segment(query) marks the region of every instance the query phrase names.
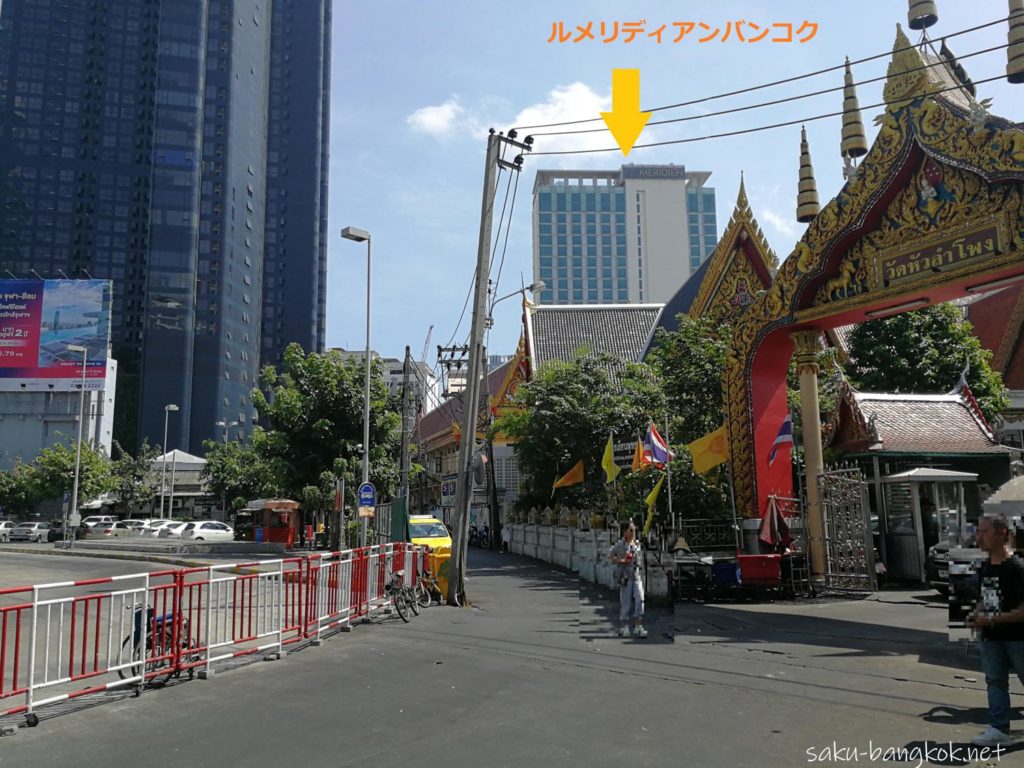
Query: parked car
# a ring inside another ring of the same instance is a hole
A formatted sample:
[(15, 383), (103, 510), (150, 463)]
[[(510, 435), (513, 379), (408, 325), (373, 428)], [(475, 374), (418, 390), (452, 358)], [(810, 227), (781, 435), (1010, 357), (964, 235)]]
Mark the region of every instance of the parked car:
[(28, 522), (19, 524), (8, 532), (8, 541), (22, 541), (41, 542), (48, 537), (49, 524), (44, 522)]
[(949, 598), (949, 623), (960, 626), (980, 598), (980, 588), (977, 572), (979, 567), (988, 557), (978, 548), (956, 546), (947, 541), (942, 541), (928, 549), (926, 561), (926, 576), (928, 583), (942, 595)]
[(9, 541), (9, 533), (17, 526), (16, 522), (8, 520), (0, 521), (0, 541), (4, 542)]
[[(62, 541), (64, 538), (63, 521), (58, 520), (51, 523), (47, 535), (47, 541), (51, 542)], [(75, 540), (85, 538), (91, 529), (87, 526), (82, 524), (72, 529)]]
[(116, 521), (112, 516), (106, 515), (94, 515), (83, 518), (82, 523), (90, 528), (91, 528), (98, 524), (105, 523), (112, 523)]
[(180, 521), (167, 518), (162, 518), (151, 521), (147, 527), (143, 529), (142, 534), (153, 537), (158, 537), (161, 530), (165, 527), (172, 524), (180, 522)]
[(96, 524), (89, 530), (88, 537), (97, 539), (126, 537), (131, 535), (132, 530), (128, 525), (118, 520), (117, 522), (103, 523)]
[(129, 527), (133, 535), (142, 535), (146, 532), (153, 521), (149, 519), (126, 519), (121, 521)]
[(182, 531), (188, 523), (179, 521), (173, 521), (160, 528), (157, 534), (158, 538), (175, 538), (180, 539)]
[(234, 530), (229, 526), (223, 523), (214, 521), (201, 521), (186, 524), (180, 534), (180, 539), (186, 540), (221, 542), (234, 541)]
[(452, 546), (451, 533), (442, 521), (430, 515), (409, 515), (409, 528), (410, 542), (419, 545), (425, 545), (433, 549)]

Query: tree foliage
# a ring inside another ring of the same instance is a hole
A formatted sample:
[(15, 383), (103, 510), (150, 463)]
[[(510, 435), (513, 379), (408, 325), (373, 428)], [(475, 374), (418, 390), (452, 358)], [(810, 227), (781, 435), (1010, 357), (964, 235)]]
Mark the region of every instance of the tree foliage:
[(525, 410), (504, 417), (496, 422), (494, 429), (504, 433), (514, 443), (520, 471), (528, 478), (531, 486), (525, 499), (542, 506), (549, 503), (553, 481), (582, 459), (585, 467), (585, 483), (558, 490), (558, 502), (574, 507), (605, 506), (604, 480), (600, 463), (609, 435), (614, 434), (617, 441), (631, 440), (642, 434), (650, 417), (664, 410), (664, 395), (652, 370), (647, 365), (622, 365), (616, 358), (582, 352), (570, 363), (552, 362), (543, 366), (533, 380), (519, 388), (516, 397)]
[(236, 511), (243, 508), (249, 500), (274, 497), (284, 495), (277, 475), (286, 473), (286, 468), (280, 464), (276, 469), (272, 463), (264, 458), (261, 448), (266, 444), (266, 433), (257, 428), (252, 435), (249, 443), (232, 442), (222, 443), (211, 440), (205, 442), (207, 464), (203, 467), (203, 476), (207, 480), (211, 494), (226, 501), (228, 508)]
[(152, 499), (157, 491), (159, 486), (152, 470), (152, 461), (160, 455), (159, 446), (151, 446), (145, 439), (134, 457), (115, 440), (113, 444), (114, 457), (110, 467), (112, 482), (112, 489), (117, 493), (119, 505), (129, 517), (133, 516), (137, 506)]
[(728, 325), (716, 323), (707, 319), (694, 319), (682, 313), (678, 316), (679, 328), (675, 331), (658, 330), (648, 357), (650, 364), (657, 373), (666, 396), (670, 419), (672, 441), (682, 444), (688, 443), (720, 427), (723, 422), (722, 378), (731, 330)]
[(854, 386), (865, 391), (916, 393), (934, 393), (950, 391), (956, 384), (965, 365), (969, 365), (967, 381), (986, 418), (991, 421), (1009, 405), (1007, 391), (1000, 374), (990, 367), (991, 353), (983, 348), (958, 306), (947, 303), (857, 325), (850, 334), (850, 362), (848, 374)]
[[(215, 487), (223, 492), (261, 495), (272, 491), (299, 500), (307, 510), (325, 510), (333, 501), (334, 479), (345, 478), (348, 499), (353, 499), (361, 476), (363, 429), (364, 366), (361, 362), (345, 360), (337, 351), (306, 355), (298, 344), (291, 344), (285, 352), (280, 372), (269, 366), (262, 371), (259, 384), (252, 397), (263, 426), (255, 430), (246, 453), (210, 447), (218, 465), (208, 471), (212, 481), (217, 476)], [(399, 449), (401, 416), (381, 373), (379, 361), (371, 369), (369, 477), (384, 500), (394, 494), (399, 478)]]
[[(37, 501), (62, 498), (65, 492), (71, 493), (74, 478), (76, 451), (74, 445), (58, 443), (43, 450), (30, 466), (30, 481)], [(111, 469), (111, 462), (105, 454), (94, 449), (83, 441), (81, 447), (79, 478), (79, 504), (84, 503), (114, 489), (116, 485)]]

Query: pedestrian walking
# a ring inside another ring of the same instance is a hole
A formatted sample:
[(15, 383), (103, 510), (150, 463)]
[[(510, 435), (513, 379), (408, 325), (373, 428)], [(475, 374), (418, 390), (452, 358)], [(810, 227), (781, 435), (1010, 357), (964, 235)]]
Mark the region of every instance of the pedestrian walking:
[(990, 725), (984, 733), (971, 740), (975, 746), (998, 746), (1015, 742), (1010, 733), (1010, 712), (1009, 675), (1012, 668), (1024, 685), (1024, 560), (1011, 549), (1010, 529), (1005, 518), (995, 513), (985, 513), (979, 521), (977, 539), (978, 547), (989, 556), (979, 569), (981, 598), (975, 610), (968, 618), (967, 623), (979, 632), (982, 662), (986, 681)]
[(648, 635), (643, 625), (644, 605), (644, 589), (642, 579), (642, 549), (636, 538), (636, 528), (631, 520), (623, 528), (622, 536), (610, 550), (609, 559), (615, 566), (613, 573), (614, 580), (619, 587), (620, 607), (620, 621), (619, 636), (624, 637), (629, 636), (631, 619), (637, 637), (644, 638)]
[(502, 552), (507, 553), (510, 551), (510, 546), (512, 538), (512, 532), (510, 524), (503, 524), (501, 527), (501, 534)]

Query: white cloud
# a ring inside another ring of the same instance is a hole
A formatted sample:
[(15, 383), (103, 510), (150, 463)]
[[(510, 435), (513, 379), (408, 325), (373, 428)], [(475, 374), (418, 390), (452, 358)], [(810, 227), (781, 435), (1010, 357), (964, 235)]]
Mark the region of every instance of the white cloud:
[(788, 239), (793, 240), (798, 236), (799, 230), (792, 220), (788, 219), (767, 207), (763, 207), (754, 215), (761, 218), (779, 234)]
[(465, 110), (459, 103), (457, 97), (452, 97), (440, 105), (423, 107), (414, 112), (406, 118), (406, 122), (416, 131), (428, 134), (439, 138), (452, 135), (459, 129), (459, 118), (464, 114)]
[[(615, 145), (599, 114), (611, 109), (611, 93), (599, 94), (580, 81), (569, 84), (556, 86), (548, 93), (545, 100), (523, 108), (510, 121), (505, 115), (508, 105), (506, 100), (492, 96), (483, 96), (476, 107), (464, 107), (456, 95), (441, 104), (418, 109), (406, 118), (407, 124), (414, 130), (439, 138), (461, 134), (476, 139), (485, 138), (491, 126), (498, 130), (521, 126), (544, 125), (582, 120), (597, 120), (588, 123), (520, 131), (520, 140), (527, 135), (535, 136), (534, 150), (556, 152), (570, 150), (607, 148)], [(574, 166), (580, 166), (587, 156), (568, 155), (564, 161)], [(577, 131), (582, 129), (594, 129), (592, 133), (574, 133), (566, 135), (556, 135), (562, 131)]]

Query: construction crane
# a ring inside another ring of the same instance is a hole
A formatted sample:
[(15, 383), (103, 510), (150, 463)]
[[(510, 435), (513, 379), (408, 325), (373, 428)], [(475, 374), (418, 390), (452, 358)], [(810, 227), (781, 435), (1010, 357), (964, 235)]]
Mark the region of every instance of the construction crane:
[(420, 363), (421, 367), (425, 365), (434, 326), (435, 325), (431, 324), (428, 329), (428, 331), (425, 342), (423, 347), (423, 351), (421, 356)]

